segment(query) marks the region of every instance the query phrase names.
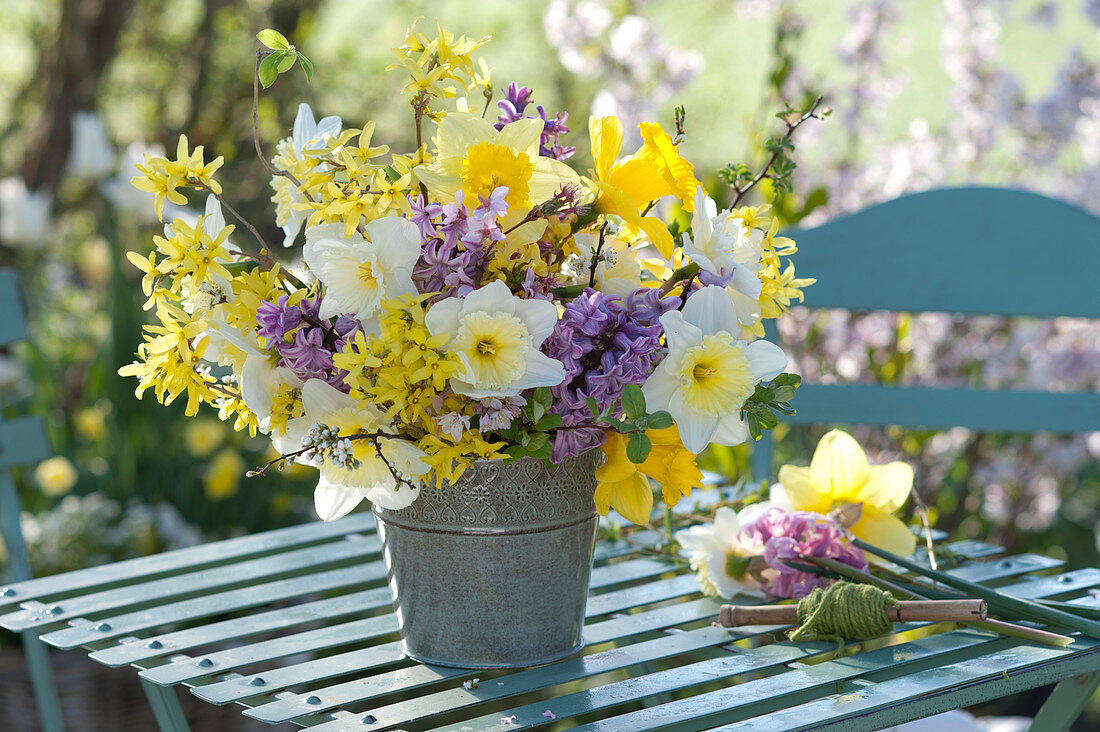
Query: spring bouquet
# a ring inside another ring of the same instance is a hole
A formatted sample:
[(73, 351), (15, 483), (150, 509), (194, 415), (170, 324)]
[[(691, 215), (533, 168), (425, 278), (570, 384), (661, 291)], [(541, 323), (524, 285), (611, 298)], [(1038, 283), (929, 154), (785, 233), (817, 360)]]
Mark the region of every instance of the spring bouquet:
[[(702, 482), (694, 457), (710, 445), (737, 445), (776, 425), (798, 385), (780, 348), (763, 339), (763, 319), (778, 317), (812, 280), (797, 279), (789, 259), (796, 249), (768, 208), (738, 205), (763, 178), (780, 185), (794, 128), (817, 113), (784, 111), (785, 132), (770, 142), (771, 160), (757, 175), (740, 165), (724, 171), (734, 205), (720, 211), (677, 146), (685, 135), (682, 109), (669, 131), (656, 122), (637, 126), (638, 149), (623, 153), (628, 132), (614, 116), (588, 119), (589, 166), (578, 166), (566, 113), (548, 114), (526, 86), (510, 83), (498, 100), (486, 63), (474, 55), (485, 43), (441, 29), (430, 35), (412, 26), (391, 67), (405, 76), (414, 148), (401, 153), (378, 141), (374, 122), (352, 129), (301, 104), (291, 132), (267, 162), (257, 135), (256, 148), (272, 176), (274, 215), (294, 263), (281, 264), (258, 229), (236, 216), (215, 177), (223, 158), (209, 161), (181, 135), (175, 158), (146, 156), (133, 185), (154, 193), (158, 217), (166, 201), (186, 204), (185, 190), (207, 195), (205, 214), (194, 226), (175, 218), (147, 255), (131, 254), (156, 323), (148, 326), (135, 362), (120, 369), (165, 404), (185, 396), (189, 416), (206, 403), (241, 430), (268, 434), (279, 456), (252, 474), (293, 461), (317, 467), (316, 509), (325, 521), (345, 515), (364, 498), (388, 510), (402, 509), (431, 487), (454, 481), (477, 460), (537, 458), (553, 464), (595, 449), (605, 452), (594, 497), (599, 513), (613, 508), (635, 523), (649, 521), (655, 480), (670, 507)], [(312, 64), (275, 31), (263, 31), (257, 61), (256, 94), (297, 63), (311, 76)], [(226, 224), (224, 208), (248, 231)]]

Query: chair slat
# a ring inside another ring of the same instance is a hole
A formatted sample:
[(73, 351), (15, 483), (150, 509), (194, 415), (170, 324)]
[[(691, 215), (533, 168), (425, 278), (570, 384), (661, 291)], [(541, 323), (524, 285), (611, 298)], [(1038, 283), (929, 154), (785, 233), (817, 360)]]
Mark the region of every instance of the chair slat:
[[(1051, 683), (1075, 675), (1100, 670), (1100, 649), (1090, 638), (1078, 641), (1087, 652), (1073, 646), (1063, 649), (1044, 646), (1019, 646), (953, 664), (867, 685), (778, 711), (767, 716), (713, 728), (710, 732), (786, 732), (824, 730), (882, 729), (905, 721), (975, 704)], [(1075, 653), (1076, 657), (1056, 668), (1050, 663)]]
[(1055, 393), (1024, 391), (921, 387), (893, 387), (874, 384), (825, 384), (807, 383), (800, 387), (793, 404), (798, 412), (784, 419), (790, 423), (805, 424), (891, 424), (905, 427), (936, 428), (964, 427), (978, 431), (1079, 433), (1100, 429), (1100, 393)]
[(38, 605), (0, 617), (0, 627), (18, 631), (55, 625), (72, 619), (137, 606), (147, 606), (204, 591), (245, 583), (258, 583), (276, 576), (294, 574), (299, 575), (378, 554), (380, 548), (378, 538), (372, 534), (359, 541), (344, 541), (301, 549), (191, 573), (186, 575), (169, 577), (98, 592), (77, 598), (70, 598), (50, 606)]
[(5, 612), (5, 605), (13, 605), (29, 600), (59, 599), (103, 587), (133, 582), (142, 578), (187, 572), (206, 566), (226, 564), (252, 556), (292, 550), (303, 546), (336, 540), (349, 533), (369, 533), (374, 531), (375, 523), (373, 513), (361, 512), (330, 523), (316, 522), (202, 545), (29, 580), (1, 588), (0, 595), (0, 612)]

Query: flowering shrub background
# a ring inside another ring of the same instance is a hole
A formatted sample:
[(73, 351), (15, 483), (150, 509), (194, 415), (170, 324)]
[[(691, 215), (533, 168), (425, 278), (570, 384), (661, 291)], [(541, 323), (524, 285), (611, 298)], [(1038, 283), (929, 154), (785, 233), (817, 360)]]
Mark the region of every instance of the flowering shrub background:
[[(307, 515), (309, 479), (288, 474), (279, 483), (246, 481), (241, 468), (261, 462), (267, 448), (213, 420), (183, 421), (181, 404), (168, 410), (132, 399), (132, 387), (114, 374), (130, 358), (142, 317), (137, 277), (119, 254), (138, 247), (152, 230), (147, 195), (129, 188), (134, 165), (148, 145), (172, 145), (179, 129), (227, 162), (220, 174), (250, 220), (267, 222), (268, 180), (242, 131), (250, 125), (254, 28), (279, 27), (324, 70), (326, 84), (310, 87), (299, 73), (288, 75), (260, 99), (259, 127), (267, 141), (283, 137), (299, 98), (347, 119), (376, 119), (380, 128), (408, 132), (406, 107), (390, 104), (400, 82), (383, 74), (391, 44), (366, 40), (399, 37), (409, 18), (421, 12), (474, 35), (494, 34), (495, 79), (523, 78), (537, 88), (536, 105), (620, 116), (627, 131), (646, 116), (668, 122), (675, 103), (688, 107), (688, 133), (683, 150), (702, 173), (734, 160), (763, 160), (757, 131), (782, 97), (798, 107), (820, 91), (836, 113), (831, 120), (802, 130), (793, 191), (779, 200), (787, 224), (812, 225), (896, 195), (951, 182), (1027, 186), (1100, 212), (1100, 61), (1096, 45), (1100, 3), (954, 0), (910, 6), (894, 0), (806, 1), (740, 0), (728, 13), (726, 4), (550, 0), (544, 4), (489, 4), (419, 2), (391, 16), (380, 3), (186, 2), (121, 1), (102, 11), (96, 37), (88, 42), (95, 9), (78, 16), (75, 2), (12, 2), (0, 40), (9, 53), (0, 82), (0, 260), (19, 269), (28, 296), (34, 339), (0, 358), (0, 380), (8, 413), (47, 413), (54, 447), (72, 466), (23, 475), (24, 503), (34, 513), (52, 506), (64, 490), (169, 501), (209, 535), (265, 529)], [(938, 525), (1026, 549), (1067, 555), (1073, 567), (1097, 563), (1095, 524), (1100, 493), (1100, 436), (1015, 436), (856, 430), (876, 462), (902, 457), (916, 465), (916, 490), (939, 516)], [(1096, 389), (1100, 384), (1099, 326), (1070, 320), (1012, 322), (997, 318), (797, 312), (779, 325), (797, 365), (808, 379)], [(778, 441), (778, 461), (805, 464), (821, 430), (798, 429)], [(733, 476), (744, 473), (746, 449), (714, 450), (709, 465)], [(551, 144), (572, 145), (584, 134), (576, 131)]]

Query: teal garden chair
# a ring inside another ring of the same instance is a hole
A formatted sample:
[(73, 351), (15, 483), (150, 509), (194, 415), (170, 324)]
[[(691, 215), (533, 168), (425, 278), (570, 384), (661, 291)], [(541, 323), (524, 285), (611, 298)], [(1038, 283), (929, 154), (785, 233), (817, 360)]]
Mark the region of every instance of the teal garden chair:
[[(798, 270), (819, 280), (805, 292), (805, 305), (812, 309), (833, 308), (861, 311), (942, 312), (975, 315), (1100, 318), (1100, 219), (1070, 204), (1022, 190), (975, 187), (932, 190), (897, 198), (814, 228), (788, 233), (798, 242)], [(794, 401), (797, 414), (783, 420), (792, 424), (849, 424), (922, 428), (964, 427), (979, 431), (1077, 433), (1100, 429), (1100, 395), (1093, 393), (1059, 393), (1038, 391), (805, 383), (800, 387)], [(751, 465), (754, 481), (773, 477), (771, 437), (767, 435), (753, 446)]]
[[(41, 461), (51, 455), (43, 419), (35, 415), (6, 421), (0, 414), (0, 537), (6, 550), (11, 579), (16, 582), (31, 579), (31, 571), (20, 523), (21, 506), (15, 484), (9, 471), (16, 466)], [(52, 674), (46, 647), (32, 631), (21, 634), (43, 731), (56, 732), (63, 729), (59, 700)], [(25, 312), (17, 275), (14, 270), (2, 269), (0, 273), (0, 347), (27, 339)], [(0, 594), (5, 591), (0, 581)]]

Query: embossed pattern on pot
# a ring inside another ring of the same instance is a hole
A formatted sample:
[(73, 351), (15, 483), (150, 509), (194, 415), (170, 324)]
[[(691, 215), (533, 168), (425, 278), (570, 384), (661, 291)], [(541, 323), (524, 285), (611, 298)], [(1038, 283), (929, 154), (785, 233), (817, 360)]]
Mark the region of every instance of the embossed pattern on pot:
[(375, 508), (405, 653), (426, 663), (475, 668), (531, 666), (563, 658), (578, 651), (597, 523), (594, 504), (595, 470), (602, 453), (596, 450), (553, 467), (530, 457), (513, 462), (479, 461), (455, 483), (439, 489), (425, 485), (415, 503), (399, 512)]

